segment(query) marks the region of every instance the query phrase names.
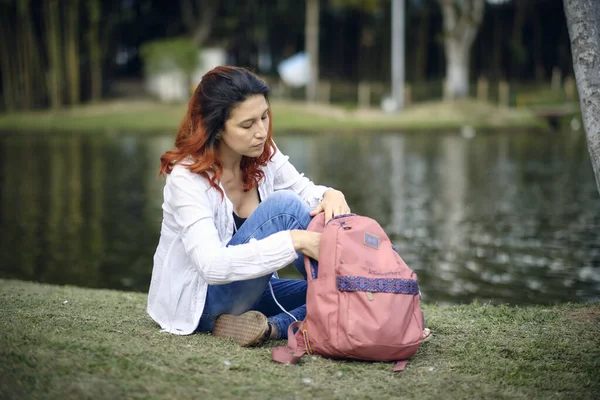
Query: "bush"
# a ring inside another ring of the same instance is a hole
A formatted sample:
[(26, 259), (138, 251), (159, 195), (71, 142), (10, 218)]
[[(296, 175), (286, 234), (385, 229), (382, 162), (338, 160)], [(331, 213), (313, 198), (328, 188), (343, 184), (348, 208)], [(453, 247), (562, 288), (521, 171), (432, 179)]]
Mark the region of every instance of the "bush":
[(144, 63), (144, 69), (146, 74), (152, 74), (171, 71), (174, 69), (178, 69), (189, 76), (194, 71), (198, 64), (199, 54), (199, 49), (187, 38), (182, 37), (178, 38), (169, 38), (146, 43), (141, 48), (141, 56)]

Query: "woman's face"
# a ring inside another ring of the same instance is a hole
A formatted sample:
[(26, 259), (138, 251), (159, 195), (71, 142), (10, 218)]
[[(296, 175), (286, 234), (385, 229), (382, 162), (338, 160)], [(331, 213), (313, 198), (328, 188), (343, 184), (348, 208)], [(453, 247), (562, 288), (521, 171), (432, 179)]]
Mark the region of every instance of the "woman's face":
[(250, 157), (257, 157), (262, 154), (267, 138), (269, 123), (269, 118), (267, 111), (269, 107), (264, 95), (255, 95), (250, 97), (232, 109), (229, 119), (225, 122), (225, 126), (222, 133), (221, 146), (225, 146), (230, 150), (239, 155)]

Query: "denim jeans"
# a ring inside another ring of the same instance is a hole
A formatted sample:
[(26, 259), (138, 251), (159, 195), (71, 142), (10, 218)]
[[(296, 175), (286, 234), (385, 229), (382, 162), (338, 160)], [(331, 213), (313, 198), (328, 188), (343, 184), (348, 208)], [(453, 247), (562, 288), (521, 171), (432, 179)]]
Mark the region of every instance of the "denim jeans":
[[(237, 281), (222, 285), (209, 285), (204, 310), (196, 332), (212, 332), (216, 318), (222, 314), (231, 314), (238, 315), (250, 310), (256, 310), (267, 316), (269, 321), (276, 327), (279, 338), (286, 339), (289, 325), (295, 321), (292, 317), (282, 311), (273, 299), (269, 286), (270, 282), (277, 301), (291, 314), (299, 321), (304, 319), (306, 315), (306, 296), (307, 284), (306, 280), (294, 279), (279, 279), (276, 274), (243, 281)], [(233, 236), (227, 246), (232, 246), (247, 243), (252, 240), (260, 240), (280, 231), (298, 229), (305, 230), (311, 220), (309, 208), (298, 195), (291, 191), (283, 190), (274, 193), (261, 203)], [(298, 257), (293, 263), (297, 270), (306, 278), (303, 256), (300, 252)], [(313, 260), (315, 271), (317, 267), (316, 262)]]

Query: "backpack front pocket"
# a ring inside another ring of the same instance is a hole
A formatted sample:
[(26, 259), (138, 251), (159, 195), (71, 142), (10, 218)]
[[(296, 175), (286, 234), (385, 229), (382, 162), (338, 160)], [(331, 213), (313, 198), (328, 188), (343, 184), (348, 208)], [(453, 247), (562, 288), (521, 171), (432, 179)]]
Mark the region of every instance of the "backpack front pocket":
[[(358, 276), (339, 275), (335, 278), (340, 297), (340, 319), (339, 323), (347, 336), (347, 345), (353, 356), (362, 358), (369, 355), (375, 345), (392, 348), (397, 347), (411, 346), (420, 340), (420, 332), (408, 328), (416, 324), (415, 300), (418, 304), (418, 286), (415, 280), (407, 279), (383, 278), (370, 278)], [(362, 348), (366, 354), (362, 354)]]

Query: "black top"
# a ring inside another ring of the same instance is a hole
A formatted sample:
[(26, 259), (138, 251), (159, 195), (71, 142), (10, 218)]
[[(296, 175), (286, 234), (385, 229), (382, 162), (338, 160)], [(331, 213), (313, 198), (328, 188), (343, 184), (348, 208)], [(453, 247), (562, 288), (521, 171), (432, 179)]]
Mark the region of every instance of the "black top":
[(235, 228), (234, 231), (236, 231), (240, 229), (240, 228), (246, 220), (248, 218), (242, 218), (238, 216), (235, 212), (233, 212), (234, 224)]
[[(234, 222), (234, 232), (237, 232), (243, 224), (247, 219), (248, 218), (242, 218), (237, 215), (234, 210), (233, 214)], [(257, 189), (259, 204), (261, 203), (261, 199), (260, 194)]]

